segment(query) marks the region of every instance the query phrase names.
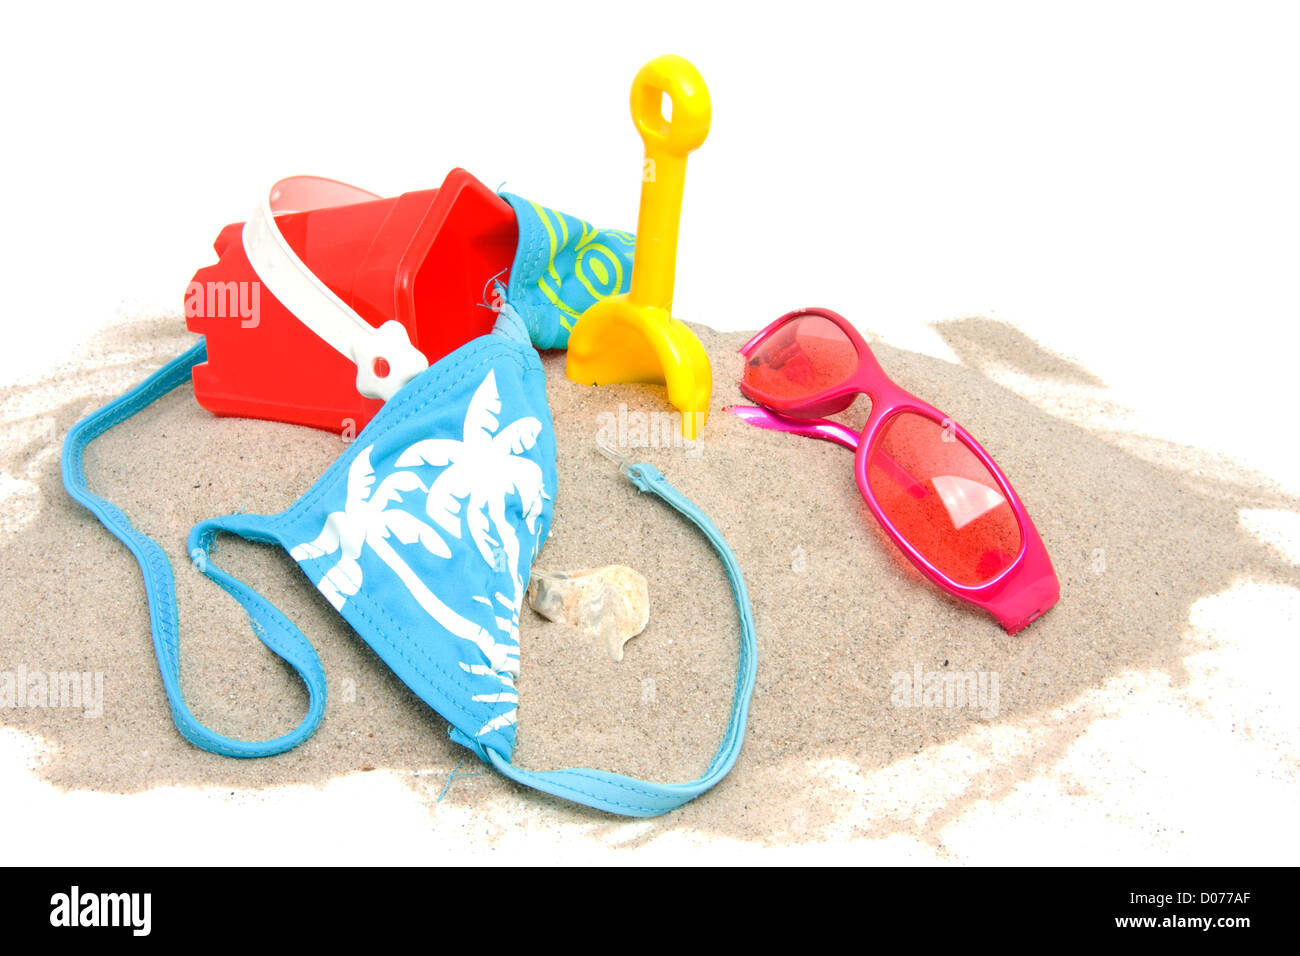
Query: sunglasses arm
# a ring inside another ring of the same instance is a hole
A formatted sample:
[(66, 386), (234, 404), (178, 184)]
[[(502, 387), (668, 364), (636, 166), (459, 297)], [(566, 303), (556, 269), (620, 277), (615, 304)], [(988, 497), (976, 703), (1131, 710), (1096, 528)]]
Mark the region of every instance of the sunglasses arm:
[(724, 409), (756, 427), (834, 442), (852, 451), (857, 449), (860, 437), (858, 433), (843, 425), (826, 419), (798, 419), (784, 416), (758, 406), (729, 406)]

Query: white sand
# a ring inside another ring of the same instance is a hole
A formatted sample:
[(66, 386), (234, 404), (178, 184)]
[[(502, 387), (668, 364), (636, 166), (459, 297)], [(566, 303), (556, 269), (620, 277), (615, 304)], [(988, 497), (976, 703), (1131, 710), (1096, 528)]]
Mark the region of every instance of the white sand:
[[(1059, 396), (1100, 392), (1096, 378), (998, 324), (975, 319), (939, 326), (965, 368), (882, 346), (877, 355), (899, 382), (960, 419), (1001, 462), (1039, 526), (1062, 580), (1062, 604), (1017, 637), (923, 582), (870, 522), (843, 449), (754, 429), (719, 411), (734, 400), (739, 336), (700, 330), (716, 372), (714, 411), (697, 456), (675, 447), (641, 453), (703, 508), (731, 541), (753, 596), (761, 655), (746, 745), (732, 775), (711, 793), (663, 819), (630, 824), (511, 785), (491, 772), (456, 778), (439, 803), (450, 772), (468, 754), (445, 740), (444, 723), (385, 670), (281, 552), (230, 541), (218, 559), (281, 606), (321, 650), (332, 700), (318, 735), (296, 751), (270, 760), (232, 761), (193, 749), (173, 729), (154, 661), (139, 574), (127, 550), (61, 492), (55, 446), (79, 416), (186, 345), (173, 319), (113, 332), (60, 380), (4, 392), (1, 669), (100, 671), (106, 677), (103, 715), (88, 719), (75, 709), (0, 709), (6, 759), (36, 760), (36, 777), (10, 780), (3, 800), (42, 820), (75, 798), (89, 819), (145, 819), (160, 806), (202, 814), (211, 831), (184, 844), (221, 859), (256, 832), (266, 845), (287, 845), (308, 821), (352, 807), (339, 833), (374, 837), (357, 855), (392, 859), (490, 846), (505, 854), (554, 845), (581, 859), (612, 845), (644, 846), (647, 858), (705, 844), (744, 857), (747, 847), (789, 847), (883, 859), (1111, 861), (1121, 845), (1137, 860), (1293, 860), (1295, 828), (1277, 829), (1295, 801), (1296, 707), (1289, 676), (1297, 650), (1284, 629), (1296, 612), (1295, 500), (1203, 456), (1076, 424), (1085, 409), (1027, 401), (979, 370)], [(629, 563), (650, 579), (652, 622), (619, 663), (600, 658), (570, 629), (524, 614), (518, 763), (539, 768), (583, 763), (668, 781), (697, 775), (714, 749), (725, 721), (735, 664), (735, 616), (718, 563), (699, 535), (656, 500), (639, 497), (592, 448), (602, 412), (665, 410), (661, 391), (643, 386), (590, 390), (566, 382), (558, 357), (547, 358), (550, 396), (558, 430), (560, 483), (554, 531), (537, 564), (558, 569)], [(182, 389), (96, 444), (86, 462), (92, 482), (183, 562), (183, 536), (199, 518), (234, 510), (275, 511), (296, 499), (343, 448), (335, 436), (271, 423), (213, 419)], [(259, 645), (235, 604), (199, 574), (178, 574), (185, 684), (195, 713), (227, 734), (268, 736), (297, 723), (305, 698), (294, 677)], [(894, 705), (891, 677), (920, 669), (998, 674), (997, 712)], [(862, 422), (865, 399), (844, 420)]]

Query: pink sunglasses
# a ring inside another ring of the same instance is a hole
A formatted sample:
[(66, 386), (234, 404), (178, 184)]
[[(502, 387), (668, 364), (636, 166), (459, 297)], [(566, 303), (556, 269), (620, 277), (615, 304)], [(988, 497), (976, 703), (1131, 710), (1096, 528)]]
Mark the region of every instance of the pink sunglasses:
[[(843, 316), (826, 309), (804, 309), (788, 313), (754, 336), (739, 352), (747, 359), (740, 391), (762, 407), (736, 406), (726, 409), (755, 426), (834, 442), (855, 451), (855, 476), (862, 495), (881, 526), (922, 573), (941, 588), (990, 612), (1013, 635), (1057, 603), (1060, 585), (1040, 535), (1006, 477), (982, 447), (962, 427), (889, 380), (863, 338)], [(862, 393), (873, 403), (861, 435), (843, 425), (818, 417), (842, 412)]]

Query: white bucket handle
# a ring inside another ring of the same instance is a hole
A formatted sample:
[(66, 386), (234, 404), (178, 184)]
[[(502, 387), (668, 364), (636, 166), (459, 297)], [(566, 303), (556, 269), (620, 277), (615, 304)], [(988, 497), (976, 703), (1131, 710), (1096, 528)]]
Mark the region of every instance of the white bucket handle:
[(318, 177), (296, 176), (278, 181), (243, 226), (242, 243), (249, 263), (269, 292), (307, 328), (357, 366), (357, 392), (366, 397), (387, 400), (428, 366), (427, 357), (412, 345), (405, 326), (392, 319), (375, 328), (345, 303), (312, 272), (291, 247), (275, 222), (275, 215), (380, 199), (376, 194), (336, 181)]

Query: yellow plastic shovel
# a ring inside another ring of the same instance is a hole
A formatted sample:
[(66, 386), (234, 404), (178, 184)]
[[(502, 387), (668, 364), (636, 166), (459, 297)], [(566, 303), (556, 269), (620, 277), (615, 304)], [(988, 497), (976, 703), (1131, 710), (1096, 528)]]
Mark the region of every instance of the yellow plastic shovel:
[[(690, 440), (697, 437), (707, 418), (712, 384), (711, 366), (701, 342), (689, 328), (671, 316), (677, 243), (687, 156), (704, 142), (711, 124), (711, 101), (704, 81), (694, 66), (682, 57), (667, 54), (650, 61), (636, 74), (631, 91), (631, 114), (647, 148), (630, 292), (601, 300), (588, 308), (574, 325), (568, 344), (566, 375), (577, 383), (598, 385), (633, 382), (666, 383), (669, 402), (683, 413), (682, 434)], [(662, 115), (664, 94), (672, 101), (669, 117)]]

